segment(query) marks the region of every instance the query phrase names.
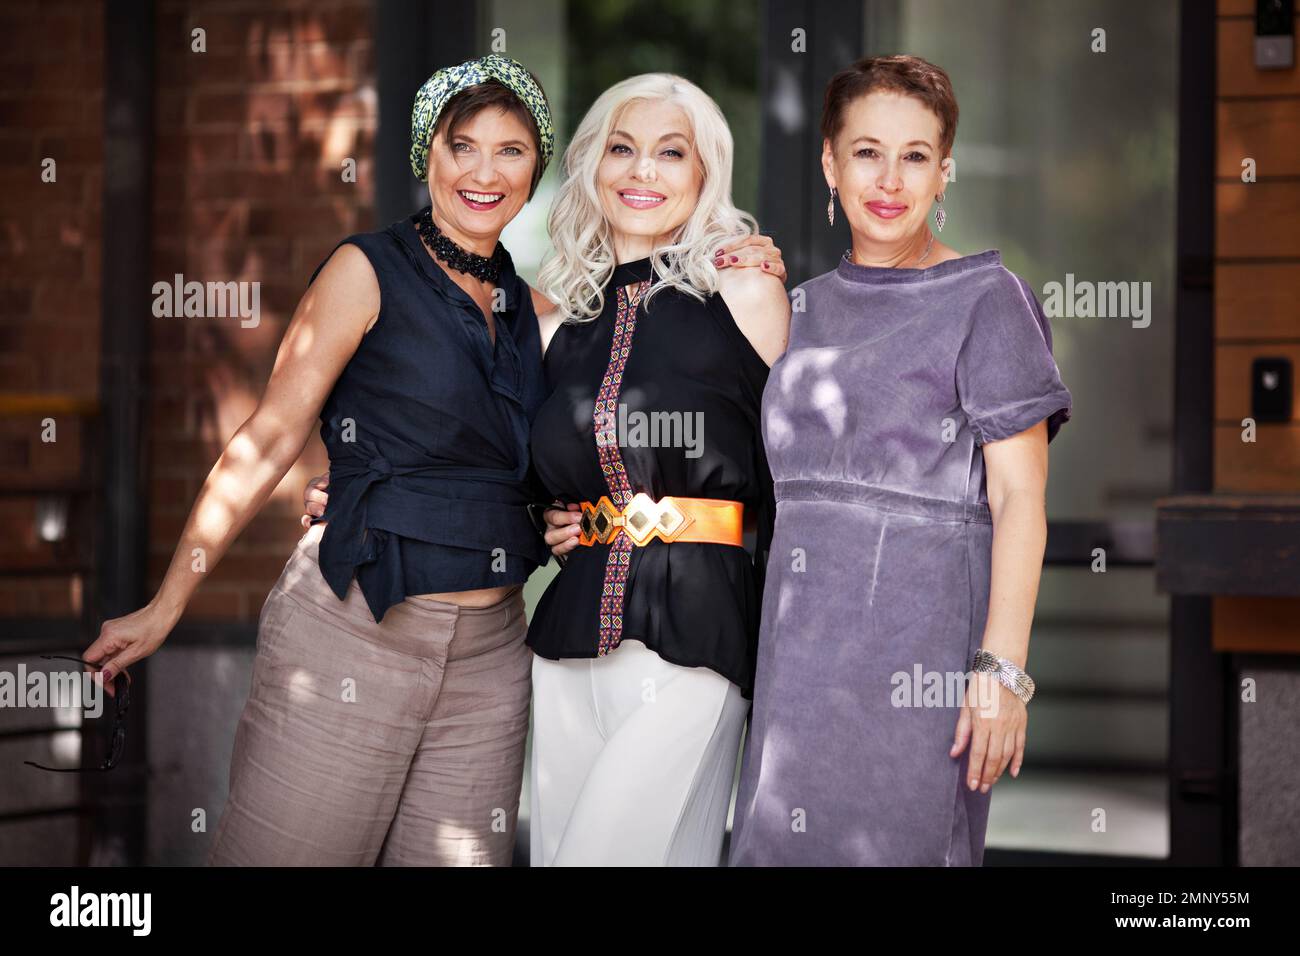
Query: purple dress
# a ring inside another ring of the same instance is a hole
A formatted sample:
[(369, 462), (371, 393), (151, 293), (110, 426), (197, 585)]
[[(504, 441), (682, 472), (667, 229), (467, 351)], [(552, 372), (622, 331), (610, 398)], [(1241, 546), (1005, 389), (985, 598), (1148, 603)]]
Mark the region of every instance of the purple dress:
[(982, 642), (989, 592), (992, 533), (981, 444), (1009, 437), (1047, 418), (1049, 441), (1070, 415), (1071, 399), (1052, 356), (1050, 326), (1032, 290), (991, 250), (918, 270), (860, 266), (847, 261), (796, 289), (788, 352), (773, 366), (763, 395), (763, 433), (775, 486), (777, 510), (762, 609), (753, 713), (744, 753), (730, 856), (730, 865), (981, 865), (990, 794), (969, 791), (964, 782), (970, 746), (957, 758), (948, 757), (959, 712), (961, 679)]

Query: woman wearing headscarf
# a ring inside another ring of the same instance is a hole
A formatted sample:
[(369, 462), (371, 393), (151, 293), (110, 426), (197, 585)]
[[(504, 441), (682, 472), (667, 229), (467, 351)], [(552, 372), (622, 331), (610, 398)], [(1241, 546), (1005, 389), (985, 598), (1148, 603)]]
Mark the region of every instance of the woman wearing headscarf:
[(529, 709), (530, 667), (521, 584), (547, 555), (526, 508), (535, 496), (527, 475), (529, 423), (543, 397), (539, 329), (531, 293), (497, 238), (532, 195), (554, 148), (548, 103), (537, 80), (516, 61), (492, 55), (436, 72), (416, 95), (411, 168), (428, 186), (430, 206), (381, 230), (346, 236), (316, 270), (288, 325), (261, 403), (230, 441), (200, 491), (161, 587), (146, 608), (105, 623), (85, 659), (102, 662), (106, 678), (159, 649), (193, 594), (299, 456), (318, 417), (333, 479), (329, 519), (304, 533), (261, 611), (250, 695), (237, 727), (227, 800), (210, 854), (212, 864), (506, 864), (511, 860)]

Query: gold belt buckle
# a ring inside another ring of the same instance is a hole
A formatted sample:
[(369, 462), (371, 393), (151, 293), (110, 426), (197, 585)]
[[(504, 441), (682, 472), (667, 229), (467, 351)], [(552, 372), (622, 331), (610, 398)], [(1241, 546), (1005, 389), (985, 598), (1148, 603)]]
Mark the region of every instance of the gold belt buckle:
[(595, 542), (606, 544), (613, 540), (621, 528), (636, 545), (644, 545), (656, 535), (666, 542), (670, 542), (692, 523), (694, 519), (680, 511), (669, 495), (657, 502), (646, 493), (637, 493), (622, 512), (616, 508), (607, 496), (602, 496), (593, 509), (583, 502), (580, 522), (580, 538), (583, 545)]

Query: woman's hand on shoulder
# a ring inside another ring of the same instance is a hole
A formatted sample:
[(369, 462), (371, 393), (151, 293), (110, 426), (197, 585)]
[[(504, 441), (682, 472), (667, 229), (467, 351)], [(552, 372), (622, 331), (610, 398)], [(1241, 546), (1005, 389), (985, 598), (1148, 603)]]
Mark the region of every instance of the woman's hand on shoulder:
[(784, 352), (788, 343), (791, 306), (782, 281), (775, 276), (763, 271), (751, 269), (719, 271), (719, 292), (740, 329), (758, 354), (770, 368)]
[(758, 234), (743, 237), (723, 243), (714, 252), (713, 265), (721, 272), (734, 268), (740, 270), (751, 268), (773, 275), (783, 283), (787, 277), (787, 272), (781, 251), (774, 243), (770, 236)]

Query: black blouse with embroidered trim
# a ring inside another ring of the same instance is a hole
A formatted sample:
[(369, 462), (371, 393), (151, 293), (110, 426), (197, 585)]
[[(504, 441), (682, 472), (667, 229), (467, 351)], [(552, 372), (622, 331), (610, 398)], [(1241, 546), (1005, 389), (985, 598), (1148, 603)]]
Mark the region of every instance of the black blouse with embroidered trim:
[(323, 575), (338, 598), (344, 599), (354, 577), (376, 621), (408, 595), (476, 589), (524, 582), (550, 555), (528, 514), (527, 505), (543, 498), (529, 471), (528, 430), (545, 392), (538, 325), (527, 284), (517, 274), (507, 253), (499, 280), (504, 309), (494, 312), (496, 335), (494, 346), (481, 310), (426, 251), (415, 226), (416, 214), (377, 231), (350, 235), (339, 242), (356, 244), (370, 260), (380, 285), (381, 307), (377, 320), (348, 362), (323, 407), (320, 433), (330, 457), (329, 494), (319, 555)]
[[(537, 654), (549, 659), (598, 657), (621, 639), (638, 639), (670, 663), (711, 668), (739, 686), (747, 699), (752, 695), (764, 561), (774, 514), (772, 487), (760, 431), (760, 405), (768, 367), (742, 333), (720, 295), (709, 295), (704, 302), (673, 289), (665, 289), (620, 318), (619, 288), (652, 280), (651, 261), (647, 259), (617, 265), (604, 290), (604, 309), (595, 321), (563, 324), (555, 333), (543, 360), (550, 395), (534, 419), (532, 441), (533, 467), (550, 493), (567, 504), (614, 496), (623, 473), (630, 493), (645, 492), (655, 499), (670, 495), (742, 501), (756, 559), (743, 547), (652, 539), (645, 547), (624, 545), (626, 569), (620, 568), (617, 544), (578, 545), (542, 597), (529, 626), (527, 642)], [(618, 444), (605, 443), (605, 463), (596, 440), (595, 406), (599, 397), (613, 419), (603, 419), (617, 429)], [(665, 447), (662, 428), (657, 447), (647, 426), (657, 412), (659, 422), (681, 421), (676, 447)], [(685, 427), (688, 422), (702, 425), (693, 436)], [(618, 591), (622, 587), (620, 634)]]

